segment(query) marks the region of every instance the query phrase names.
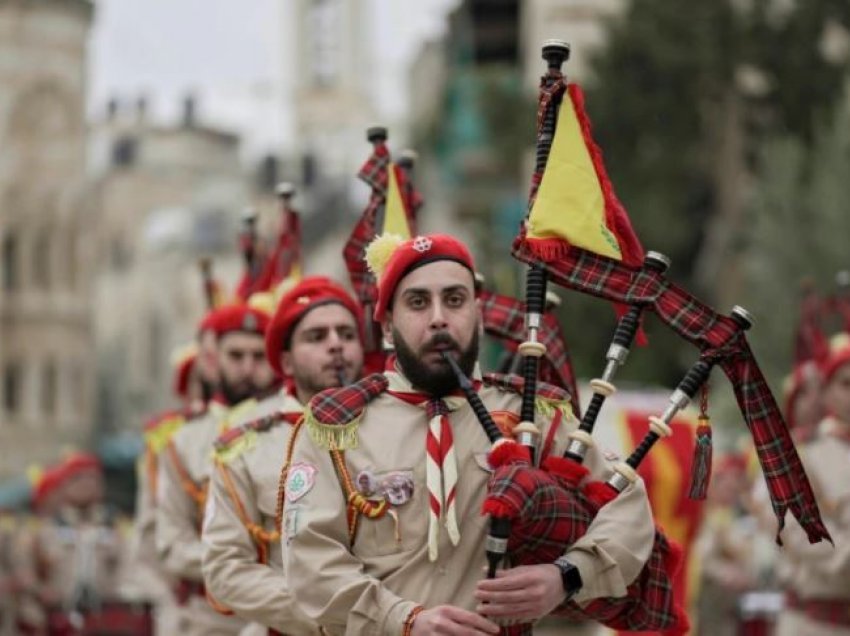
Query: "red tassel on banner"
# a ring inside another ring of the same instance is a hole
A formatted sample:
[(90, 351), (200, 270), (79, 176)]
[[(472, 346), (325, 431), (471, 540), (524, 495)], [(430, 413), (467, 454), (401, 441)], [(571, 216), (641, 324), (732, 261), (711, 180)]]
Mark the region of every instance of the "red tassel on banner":
[(712, 434), (709, 417), (707, 411), (708, 396), (706, 386), (703, 386), (701, 400), (699, 422), (696, 432), (696, 438), (691, 475), (691, 484), (689, 494), (689, 499), (704, 500), (710, 483), (713, 457)]

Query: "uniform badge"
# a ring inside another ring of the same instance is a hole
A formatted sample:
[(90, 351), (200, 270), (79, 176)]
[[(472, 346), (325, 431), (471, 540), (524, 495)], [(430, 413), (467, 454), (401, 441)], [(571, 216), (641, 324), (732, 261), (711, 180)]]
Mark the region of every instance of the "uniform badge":
[(284, 528), (283, 532), (285, 537), (286, 545), (289, 545), (294, 537), (298, 530), (298, 520), (300, 508), (296, 505), (286, 507), (284, 518)]
[(378, 480), (371, 471), (364, 470), (359, 473), (356, 478), (356, 485), (359, 492), (366, 497), (372, 496), (378, 494)]
[(317, 472), (317, 468), (309, 463), (299, 462), (294, 464), (290, 467), (286, 487), (286, 493), (287, 499), (291, 502), (295, 502), (311, 490), (315, 483), (315, 479)]
[(414, 490), (414, 483), (412, 471), (391, 471), (381, 475), (379, 482), (378, 491), (391, 505), (398, 506), (404, 505), (412, 498)]
[(423, 236), (417, 236), (414, 240), (412, 244), (412, 248), (416, 251), (420, 253), (424, 253), (430, 250), (432, 246), (433, 242), (430, 238)]

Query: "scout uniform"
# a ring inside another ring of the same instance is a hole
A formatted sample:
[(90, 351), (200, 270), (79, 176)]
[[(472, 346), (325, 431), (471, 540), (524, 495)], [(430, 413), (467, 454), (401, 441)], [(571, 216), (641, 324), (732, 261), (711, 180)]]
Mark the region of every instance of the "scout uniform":
[[(218, 400), (210, 403), (207, 414), (187, 421), (170, 439), (161, 454), (158, 470), (155, 533), (157, 553), (165, 570), (177, 579), (178, 601), (185, 605), (186, 629), (182, 632), (188, 636), (200, 635), (227, 636), (239, 633), (245, 623), (220, 606), (206, 593), (201, 570), (202, 551), (201, 532), (207, 495), (207, 488), (213, 465), (213, 441), (237, 420), (251, 410), (257, 403), (251, 398), (231, 409)], [(228, 332), (243, 331), (263, 336), (269, 317), (263, 312), (244, 305), (229, 305), (214, 310), (216, 317), (211, 322), (211, 328), (219, 339)]]
[[(489, 520), (480, 513), (490, 473), (487, 458), (490, 442), (468, 404), (455, 402), (449, 406), (458, 470), (456, 494), (459, 540), (455, 546), (444, 531), (440, 533), (436, 560), (429, 560), (429, 513), (424, 432), (429, 427), (425, 409), (393, 394), (416, 394), (401, 373), (389, 372), (362, 380), (386, 388), (362, 410), (336, 428), (311, 418), (307, 424), (310, 436), (302, 435), (297, 441), (286, 487), (283, 540), (288, 579), (300, 582), (291, 589), (301, 610), (332, 633), (363, 634), (400, 634), (406, 619), (416, 605), (451, 604), (475, 611), (474, 590), (486, 564), (484, 548)], [(584, 585), (574, 599), (581, 603), (598, 597), (621, 596), (643, 567), (652, 547), (654, 526), (642, 482), (638, 482), (601, 510), (590, 531), (566, 553), (580, 571)], [(378, 519), (360, 518), (355, 536), (350, 535), (346, 496), (337, 477), (338, 467), (322, 439), (340, 441), (348, 473), (366, 494), (386, 493), (391, 512)], [(568, 431), (577, 428), (566, 393), (548, 402), (548, 411), (559, 415), (537, 418), (544, 437), (552, 440), (547, 454), (562, 454), (566, 449)], [(510, 381), (487, 385), (479, 393), (487, 409), (516, 424), (521, 398)], [(597, 450), (584, 460), (594, 478), (608, 478), (611, 468)]]
[(219, 402), (211, 402), (208, 414), (190, 420), (178, 430), (166, 445), (159, 462), (157, 502), (155, 514), (155, 534), (157, 553), (165, 570), (177, 579), (178, 601), (186, 606), (186, 629), (182, 632), (187, 635), (202, 634), (227, 635), (238, 634), (245, 622), (237, 618), (218, 612), (207, 600), (201, 569), (202, 547), (200, 536), (207, 494), (207, 487), (212, 469), (213, 441), (229, 427), (229, 420), (249, 411), (256, 404), (252, 399), (234, 408), (232, 413)]
[[(281, 473), (296, 436), (301, 429), (303, 406), (291, 392), (284, 390), (279, 395), (260, 402), (244, 423), (238, 423), (215, 441), (216, 456), (202, 539), (204, 544), (203, 572), (206, 586), (217, 600), (244, 619), (255, 621), (243, 634), (317, 634), (319, 630), (296, 610), (284, 576), (280, 540), (282, 502)], [(360, 308), (345, 290), (328, 278), (312, 276), (304, 279), (282, 297), (266, 334), (268, 359), (274, 370), (281, 376), (280, 355), (295, 325), (313, 308), (329, 303), (342, 304), (359, 320)]]
[[(137, 493), (135, 507), (133, 539), (130, 560), (133, 565), (133, 572), (129, 584), (140, 589), (143, 597), (153, 602), (156, 607), (156, 632), (160, 634), (177, 633), (180, 629), (180, 613), (174, 597), (175, 581), (163, 569), (156, 556), (155, 528), (158, 466), (161, 453), (173, 435), (185, 422), (188, 417), (202, 414), (206, 406), (199, 404), (188, 409), (170, 410), (151, 418), (143, 427), (144, 450), (137, 466)], [(186, 403), (189, 398), (189, 378), (197, 356), (197, 349), (192, 347), (181, 349), (174, 359), (175, 372), (174, 393)]]
[[(491, 443), (466, 401), (452, 396), (436, 399), (416, 391), (396, 367), (343, 389), (323, 392), (314, 398), (304, 416), (308, 434), (299, 436), (287, 477), (282, 539), (287, 579), (299, 582), (291, 588), (300, 610), (331, 634), (399, 634), (406, 632), (419, 607), (448, 604), (475, 611), (474, 591), (484, 572), (488, 520), (481, 512), (490, 472), (487, 456)], [(638, 480), (600, 510), (587, 532), (565, 554), (578, 569), (584, 584), (573, 599), (582, 604), (598, 597), (621, 597), (644, 566), (652, 550), (654, 524), (642, 482)], [(474, 270), (467, 248), (449, 236), (431, 235), (373, 249), (381, 238), (366, 250), (370, 266), (379, 279), (375, 319), (382, 320), (397, 283), (416, 265), (448, 258)], [(540, 385), (536, 420), (542, 434), (542, 456), (564, 454), (569, 432), (577, 427), (566, 391)], [(520, 395), (518, 378), (504, 377), (485, 382), (478, 392), (487, 408), (508, 434), (519, 421)], [(594, 447), (584, 462), (594, 479), (608, 478), (612, 468)], [(425, 445), (438, 418), (438, 443)]]
[(212, 596), (242, 618), (260, 623), (251, 633), (263, 634), (280, 633), (312, 633), (304, 617), (298, 630), (298, 620), (283, 573), (280, 534), (278, 492), (281, 473), (290, 439), (300, 425), (303, 407), (293, 396), (283, 393), (258, 404), (250, 413), (250, 421), (236, 426), (215, 441), (215, 467), (212, 474), (203, 535), (204, 554), (203, 563), (204, 580)]
[[(46, 629), (51, 633), (72, 633), (87, 626), (107, 608), (114, 608), (116, 621), (121, 621), (120, 608), (127, 606), (119, 596), (119, 583), (121, 572), (121, 558), (124, 546), (107, 509), (98, 502), (81, 508), (62, 502), (52, 514), (30, 530), (19, 547), (21, 562), (22, 582), (27, 593), (41, 605), (39, 614), (30, 613), (24, 617), (24, 625), (33, 633)], [(100, 463), (91, 455), (75, 454), (47, 473), (47, 486), (42, 483), (38, 489), (39, 496), (44, 497), (48, 491), (61, 490), (69, 479), (83, 471), (100, 470)]]

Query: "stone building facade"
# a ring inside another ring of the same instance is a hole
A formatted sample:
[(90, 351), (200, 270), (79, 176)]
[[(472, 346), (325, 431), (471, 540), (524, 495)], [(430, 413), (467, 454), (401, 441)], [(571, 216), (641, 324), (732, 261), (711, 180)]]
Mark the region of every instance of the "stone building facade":
[(66, 445), (86, 444), (93, 419), (94, 364), (91, 313), (92, 271), (95, 255), (95, 222), (85, 177), (86, 137), (84, 106), (86, 87), (86, 45), (93, 12), (92, 4), (86, 0), (0, 0), (0, 449), (0, 476), (21, 472), (29, 462), (48, 462)]

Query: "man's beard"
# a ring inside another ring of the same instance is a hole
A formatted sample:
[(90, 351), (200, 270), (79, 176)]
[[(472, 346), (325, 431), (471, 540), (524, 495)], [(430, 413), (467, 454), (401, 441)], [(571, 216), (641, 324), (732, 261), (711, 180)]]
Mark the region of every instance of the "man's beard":
[(440, 332), (424, 344), (418, 353), (413, 351), (397, 330), (393, 328), (393, 339), (399, 366), (413, 387), (435, 397), (442, 397), (458, 389), (460, 385), (458, 379), (447, 362), (443, 361), (429, 367), (421, 358), (427, 353), (434, 350), (437, 345), (448, 345), (455, 349), (447, 351), (448, 355), (454, 356), (461, 370), (469, 377), (473, 373), (478, 356), (479, 339), (477, 328), (473, 333), (471, 342), (465, 350), (450, 336), (444, 332)]
[(232, 406), (255, 396), (261, 389), (254, 384), (251, 380), (247, 380), (235, 385), (231, 383), (222, 375), (220, 382), (220, 390), (227, 403)]

